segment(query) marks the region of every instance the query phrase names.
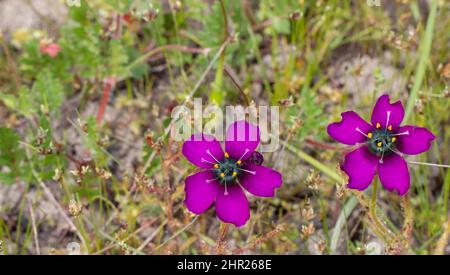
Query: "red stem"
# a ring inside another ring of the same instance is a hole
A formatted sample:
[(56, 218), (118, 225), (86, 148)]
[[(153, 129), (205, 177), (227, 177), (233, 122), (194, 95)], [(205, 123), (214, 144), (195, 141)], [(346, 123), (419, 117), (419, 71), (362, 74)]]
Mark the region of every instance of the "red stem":
[(110, 93), (114, 86), (116, 81), (114, 77), (110, 77), (106, 78), (103, 88), (103, 92), (102, 97), (97, 115), (96, 121), (98, 125), (100, 124), (103, 118), (106, 107), (109, 99)]

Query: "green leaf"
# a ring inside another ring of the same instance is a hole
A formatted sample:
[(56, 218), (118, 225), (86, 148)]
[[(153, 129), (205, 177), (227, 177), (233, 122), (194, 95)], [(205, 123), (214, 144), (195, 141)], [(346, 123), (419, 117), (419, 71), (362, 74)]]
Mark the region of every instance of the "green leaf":
[(128, 73), (126, 69), (127, 63), (129, 59), (128, 56), (127, 52), (124, 46), (122, 46), (120, 41), (116, 40), (112, 40), (110, 44), (110, 48), (109, 65), (110, 71), (109, 75), (111, 76), (118, 77), (125, 77)]
[(15, 131), (9, 128), (0, 128), (0, 167), (2, 167), (0, 170), (0, 183), (10, 184), (14, 183), (16, 178), (23, 178), (23, 168), (20, 167), (21, 163), (25, 156), (24, 150), (19, 147), (19, 142), (20, 138), (15, 132)]
[[(48, 71), (42, 71), (37, 77), (37, 81), (33, 84), (32, 92), (37, 92), (38, 96), (37, 101), (42, 105), (37, 107), (43, 107), (47, 110), (51, 112), (58, 110), (63, 102), (64, 98), (64, 88), (60, 82)], [(31, 94), (28, 96), (32, 96)]]

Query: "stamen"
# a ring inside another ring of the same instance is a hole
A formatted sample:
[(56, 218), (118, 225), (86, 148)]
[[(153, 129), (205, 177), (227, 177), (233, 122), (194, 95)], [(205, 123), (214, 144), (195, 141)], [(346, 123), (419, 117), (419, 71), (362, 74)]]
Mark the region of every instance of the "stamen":
[(405, 132), (393, 134), (392, 136), (408, 135), (409, 135), (409, 131), (405, 131)]
[(216, 165), (218, 164), (209, 161), (203, 158), (201, 158), (201, 162), (206, 162), (207, 163), (214, 164), (214, 167), (217, 169), (219, 167), (215, 167), (215, 165)]
[(396, 137), (392, 137), (391, 142), (395, 143), (394, 142), (396, 141)]
[(208, 183), (213, 182), (214, 181), (218, 179), (219, 178), (212, 178), (214, 179), (209, 179), (205, 181)]
[(378, 147), (382, 147), (383, 143), (382, 142), (378, 142), (377, 145)]
[(219, 166), (216, 162), (216, 164), (214, 164), (214, 168), (217, 169), (219, 168)]
[(370, 131), (367, 135), (367, 137), (371, 139), (373, 136), (373, 135)]
[[(387, 128), (386, 129), (390, 128), (388, 127), (391, 113), (391, 111), (387, 111), (387, 117), (386, 126)], [(392, 125), (391, 128), (392, 130)]]
[(241, 165), (242, 161), (240, 160), (239, 159), (236, 163), (237, 165)]
[(403, 154), (395, 149), (396, 148), (391, 148), (391, 146), (386, 147), (392, 152), (402, 157), (403, 157)]
[(232, 174), (233, 177), (236, 177), (237, 176), (237, 172), (235, 170)]
[(377, 129), (381, 128), (381, 127), (380, 123), (376, 123), (376, 127)]
[(389, 125), (387, 129), (390, 131), (392, 131), (392, 125)]
[(224, 178), (225, 177), (225, 173), (221, 173), (220, 176), (220, 177)]
[(227, 186), (226, 179), (224, 185), (225, 190), (224, 195), (227, 196), (228, 195)]
[(238, 159), (237, 163), (240, 164), (242, 159), (250, 150), (246, 148), (242, 156)]
[(238, 169), (245, 172), (255, 175), (256, 175), (256, 171), (246, 170), (248, 169), (236, 168)]
[(219, 162), (212, 154), (209, 150), (208, 148), (206, 152), (206, 153), (210, 155), (216, 162)]
[[(429, 166), (444, 168), (450, 168), (450, 165), (441, 164), (437, 164), (424, 162), (420, 162), (410, 161), (406, 160), (408, 163), (413, 164)], [(392, 147), (388, 147), (388, 149), (402, 157), (403, 156), (402, 153), (396, 150), (391, 148)]]
[(225, 154), (225, 158), (229, 158), (229, 155), (226, 151)]
[(360, 133), (366, 137), (368, 138), (372, 138), (370, 137), (366, 134), (363, 132), (357, 127), (356, 129), (355, 127), (355, 131), (359, 132)]
[(236, 183), (244, 190), (245, 190), (243, 186), (241, 184), (239, 180), (240, 179), (236, 179)]
[(383, 164), (384, 153), (385, 153), (383, 150), (380, 160), (379, 158), (379, 163), (382, 164)]

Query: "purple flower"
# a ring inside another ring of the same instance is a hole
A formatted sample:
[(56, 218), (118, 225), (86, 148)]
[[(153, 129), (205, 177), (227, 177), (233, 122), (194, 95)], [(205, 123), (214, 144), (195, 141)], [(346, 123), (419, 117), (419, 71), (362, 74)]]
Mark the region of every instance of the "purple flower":
[(349, 145), (356, 145), (357, 149), (347, 154), (341, 168), (349, 177), (348, 187), (353, 189), (364, 190), (369, 186), (377, 172), (382, 185), (389, 191), (397, 190), (401, 196), (406, 194), (410, 185), (410, 177), (407, 164), (403, 158), (402, 154), (415, 155), (427, 151), (435, 137), (427, 128), (406, 125), (400, 126), (404, 116), (404, 109), (400, 101), (391, 104), (388, 95), (382, 95), (377, 101), (372, 112), (370, 125), (356, 113), (352, 111), (341, 113), (342, 118), (340, 122), (331, 123), (327, 129), (329, 135), (337, 141)]
[(182, 150), (183, 154), (190, 162), (205, 170), (189, 176), (185, 179), (185, 204), (190, 211), (196, 214), (204, 213), (214, 202), (218, 218), (224, 222), (231, 223), (239, 227), (245, 225), (250, 216), (249, 204), (244, 189), (255, 196), (268, 197), (273, 197), (275, 188), (281, 187), (282, 181), (282, 175), (273, 169), (259, 165), (262, 161), (262, 155), (255, 152), (260, 140), (259, 128), (243, 120), (232, 123), (226, 132), (225, 153), (222, 149), (221, 145), (213, 136), (202, 134), (193, 135), (190, 139), (184, 142)]

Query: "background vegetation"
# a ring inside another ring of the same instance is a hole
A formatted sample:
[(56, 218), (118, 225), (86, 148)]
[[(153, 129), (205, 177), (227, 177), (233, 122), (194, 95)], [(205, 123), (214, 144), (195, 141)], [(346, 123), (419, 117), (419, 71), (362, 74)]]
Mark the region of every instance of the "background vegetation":
[[(341, 112), (352, 109), (368, 118), (376, 97), (385, 92), (406, 105), (408, 123), (428, 127), (437, 137), (431, 150), (410, 160), (441, 164), (450, 164), (450, 94), (447, 86), (450, 79), (450, 5), (448, 1), (379, 1), (354, 1), (264, 0), (260, 1), (166, 0), (159, 1), (103, 0), (81, 1), (79, 6), (56, 1), (44, 7), (34, 0), (22, 2), (38, 20), (30, 27), (2, 26), (0, 62), (0, 254), (66, 254), (78, 242), (82, 253), (95, 254), (394, 254), (448, 254), (450, 170), (431, 166), (410, 165), (412, 187), (405, 199), (381, 189), (355, 193), (345, 188), (346, 178), (338, 169), (345, 148), (333, 142), (324, 131), (328, 123), (339, 120)], [(280, 105), (281, 147), (277, 152), (265, 155), (265, 162), (283, 173), (284, 184), (273, 199), (250, 198), (251, 218), (244, 228), (221, 225), (212, 208), (196, 219), (184, 206), (184, 180), (195, 168), (181, 156), (181, 144), (170, 139), (171, 110), (178, 105), (192, 106), (192, 96), (203, 97), (203, 104), (236, 105)], [(61, 47), (55, 58), (43, 53), (42, 47), (53, 42)], [(12, 6), (12, 1), (2, 0), (0, 10)], [(63, 7), (60, 13), (49, 13), (56, 5)]]

